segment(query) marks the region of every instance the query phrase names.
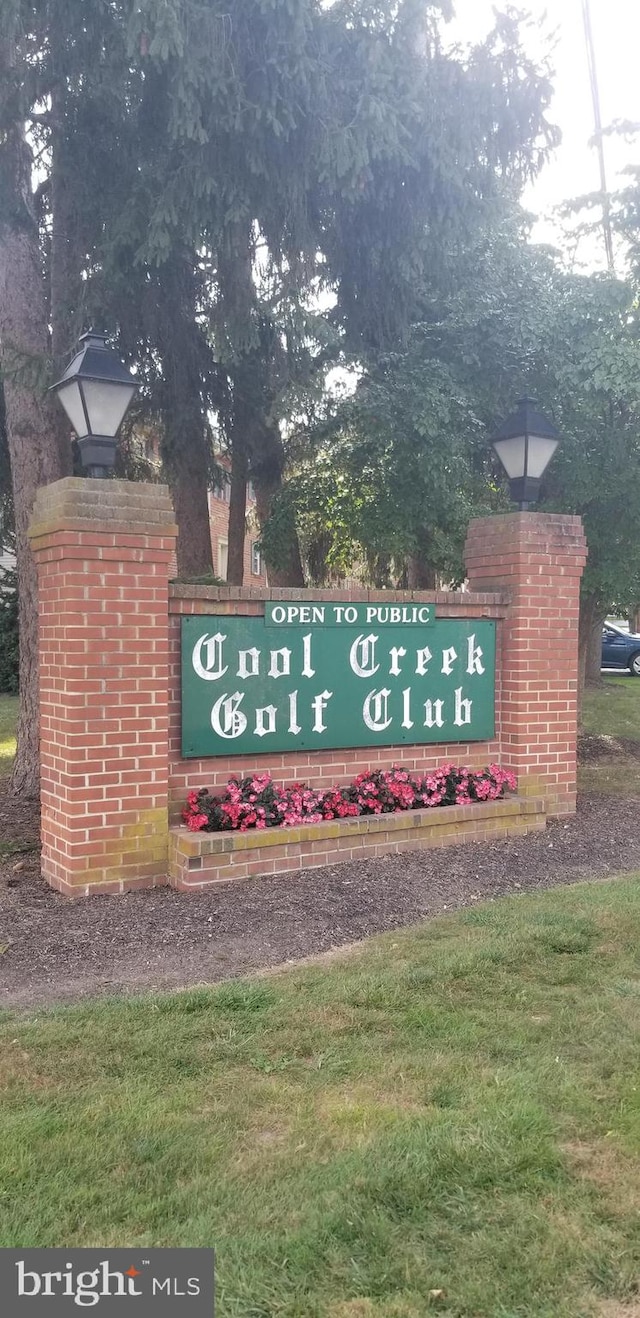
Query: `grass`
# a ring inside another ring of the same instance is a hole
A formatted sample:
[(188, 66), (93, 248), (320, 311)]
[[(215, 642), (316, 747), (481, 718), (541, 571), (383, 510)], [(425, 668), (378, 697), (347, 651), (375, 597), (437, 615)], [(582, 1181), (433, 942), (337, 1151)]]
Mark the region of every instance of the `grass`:
[[(610, 676), (605, 679), (602, 686), (589, 688), (585, 692), (582, 714), (583, 730), (600, 736), (617, 738), (621, 737), (640, 742), (640, 680), (627, 676)], [(625, 797), (640, 796), (640, 754), (636, 758), (621, 752), (611, 757), (582, 765), (579, 769), (578, 778), (579, 788), (584, 791), (598, 791), (612, 796)]]
[[(362, 949), (300, 970), (171, 996), (107, 1000), (31, 1015), (0, 1014), (0, 1246), (216, 1245), (219, 1318), (424, 1318), (635, 1318), (640, 1270), (640, 885), (628, 879), (505, 900), (368, 942)], [(640, 740), (640, 683), (622, 676), (586, 694), (583, 723), (592, 733)], [(581, 784), (626, 795), (640, 792), (640, 761), (619, 758), (583, 767)], [(14, 748), (15, 698), (0, 699), (0, 773), (9, 769)], [(21, 843), (6, 842), (2, 855), (19, 851)]]
[(0, 695), (0, 776), (4, 776), (10, 772), (16, 748), (15, 732), (18, 709), (18, 696)]
[(346, 956), (273, 976), (164, 997), (99, 1002), (30, 1016), (0, 1018), (0, 1245), (217, 1246), (220, 1318), (419, 1318), (433, 1311), (454, 1318), (573, 1318), (626, 1312), (604, 1306), (634, 1297), (640, 1268), (640, 1079), (637, 1066), (640, 1017), (640, 886), (627, 880), (508, 899), (372, 941)]
[(640, 741), (640, 679), (627, 676), (608, 676), (601, 687), (590, 687), (585, 692), (582, 716), (584, 730), (596, 734), (630, 738)]

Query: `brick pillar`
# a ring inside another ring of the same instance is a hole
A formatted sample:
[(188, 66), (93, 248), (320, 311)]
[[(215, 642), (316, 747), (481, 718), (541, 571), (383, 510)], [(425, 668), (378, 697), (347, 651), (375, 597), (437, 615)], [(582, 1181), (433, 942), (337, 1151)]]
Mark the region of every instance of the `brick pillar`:
[(43, 873), (51, 885), (67, 895), (120, 891), (165, 880), (167, 869), (168, 821), (168, 574), (177, 534), (167, 487), (108, 480), (66, 478), (38, 491), (29, 534), (38, 569), (40, 631), (41, 772)]
[(507, 590), (511, 601), (507, 619), (500, 624), (499, 667), (501, 684), (499, 733), (502, 764), (518, 774), (520, 794), (545, 796), (549, 815), (560, 816), (576, 813), (576, 764), (579, 588), (588, 550), (580, 517), (529, 512), (477, 519), (470, 523), (465, 553), (470, 589), (476, 591)]

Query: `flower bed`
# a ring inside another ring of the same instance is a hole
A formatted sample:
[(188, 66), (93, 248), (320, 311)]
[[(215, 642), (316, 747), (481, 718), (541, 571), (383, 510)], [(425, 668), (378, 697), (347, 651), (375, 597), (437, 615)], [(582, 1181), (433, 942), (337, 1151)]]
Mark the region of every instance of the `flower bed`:
[(281, 786), (274, 783), (270, 774), (256, 774), (243, 779), (231, 778), (224, 793), (214, 796), (206, 789), (189, 792), (182, 820), (192, 832), (210, 832), (288, 827), (357, 816), (399, 813), (418, 808), (466, 805), (503, 798), (506, 789), (514, 791), (516, 787), (515, 775), (495, 764), (477, 771), (446, 764), (419, 777), (396, 765), (386, 771), (371, 771), (360, 774), (351, 784), (322, 791), (314, 790), (302, 785)]

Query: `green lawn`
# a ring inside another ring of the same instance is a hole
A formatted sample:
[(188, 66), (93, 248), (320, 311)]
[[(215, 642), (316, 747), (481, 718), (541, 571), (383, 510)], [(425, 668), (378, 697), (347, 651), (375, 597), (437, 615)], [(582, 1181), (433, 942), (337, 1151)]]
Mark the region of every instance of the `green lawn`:
[[(587, 689), (584, 696), (582, 722), (584, 731), (604, 737), (629, 739), (640, 743), (640, 680), (627, 676), (608, 676), (601, 687)], [(610, 757), (587, 763), (580, 767), (578, 777), (579, 788), (584, 791), (599, 791), (611, 795), (625, 797), (640, 795), (640, 752), (637, 758), (622, 751)]]
[(0, 776), (9, 773), (15, 752), (15, 731), (18, 709), (18, 696), (0, 695)]
[(640, 741), (640, 679), (629, 676), (608, 676), (601, 687), (590, 687), (585, 691), (582, 719), (584, 730), (596, 734), (630, 738)]
[(102, 1002), (25, 1017), (0, 1017), (0, 1245), (217, 1245), (220, 1318), (419, 1318), (431, 1311), (457, 1318), (572, 1318), (628, 1312), (610, 1303), (634, 1297), (640, 1268), (640, 1074), (640, 887), (636, 881), (616, 881), (509, 899), (384, 937), (329, 963), (167, 997)]

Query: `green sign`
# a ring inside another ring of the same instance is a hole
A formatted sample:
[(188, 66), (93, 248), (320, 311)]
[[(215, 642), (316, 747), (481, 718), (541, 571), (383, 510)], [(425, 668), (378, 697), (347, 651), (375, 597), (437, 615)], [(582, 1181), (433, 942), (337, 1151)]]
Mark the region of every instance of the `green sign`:
[[(227, 755), (232, 752), (268, 755), (273, 752), (485, 740), (494, 736), (495, 676), (495, 623), (484, 619), (434, 619), (433, 606), (288, 602), (268, 604), (266, 617), (194, 616), (182, 618), (182, 753), (184, 757)], [(415, 608), (427, 608), (428, 614), (416, 622)]]

